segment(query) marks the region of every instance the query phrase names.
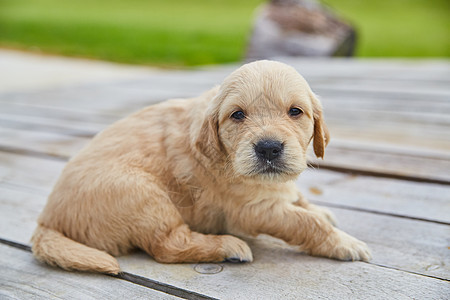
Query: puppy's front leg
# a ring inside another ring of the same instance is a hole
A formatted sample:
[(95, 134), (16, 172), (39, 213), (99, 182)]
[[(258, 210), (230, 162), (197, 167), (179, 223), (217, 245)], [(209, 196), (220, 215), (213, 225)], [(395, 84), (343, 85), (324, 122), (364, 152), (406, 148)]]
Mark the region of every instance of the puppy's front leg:
[(293, 204), (304, 208), (310, 211), (315, 212), (317, 213), (323, 217), (334, 226), (338, 225), (336, 219), (334, 215), (329, 209), (309, 203), (309, 201), (299, 192), (297, 192), (298, 198), (299, 199), (295, 202)]
[(262, 203), (260, 202), (256, 205), (248, 205), (242, 208), (241, 212), (236, 220), (242, 230), (252, 235), (267, 234), (281, 239), (292, 245), (299, 245), (301, 250), (315, 256), (320, 256), (344, 260), (357, 260), (368, 261), (371, 257), (370, 252), (366, 244), (338, 229), (334, 227), (320, 215), (315, 212), (291, 204), (283, 203), (277, 203), (267, 200)]

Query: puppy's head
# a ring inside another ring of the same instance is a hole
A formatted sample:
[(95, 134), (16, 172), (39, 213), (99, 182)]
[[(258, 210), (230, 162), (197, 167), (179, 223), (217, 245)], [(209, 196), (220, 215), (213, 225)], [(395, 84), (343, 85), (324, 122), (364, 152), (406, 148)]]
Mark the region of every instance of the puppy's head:
[(323, 157), (325, 148), (329, 139), (328, 131), (322, 117), (322, 109), (320, 103), (311, 90), (307, 83), (293, 68), (279, 62), (267, 61), (259, 61), (242, 66), (225, 79), (218, 92), (211, 102), (197, 142), (199, 149), (208, 156), (214, 156), (217, 161), (225, 162), (226, 169), (231, 176), (255, 180), (268, 180), (287, 181), (295, 178), (307, 167), (306, 154), (309, 143), (313, 140), (314, 151), (317, 157)]

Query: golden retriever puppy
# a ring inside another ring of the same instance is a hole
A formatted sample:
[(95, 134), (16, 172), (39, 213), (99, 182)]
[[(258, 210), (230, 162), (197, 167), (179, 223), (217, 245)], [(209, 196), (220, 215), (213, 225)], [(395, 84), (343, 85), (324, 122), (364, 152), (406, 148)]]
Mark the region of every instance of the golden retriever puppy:
[(311, 140), (316, 155), (322, 158), (329, 138), (322, 116), (321, 105), (304, 79), (292, 68), (282, 63), (270, 61), (258, 61), (243, 66), (226, 78), (221, 85), (194, 99), (176, 99), (150, 106), (114, 124), (96, 136), (87, 147), (69, 161), (49, 198), (32, 239), (34, 256), (43, 261), (67, 269), (94, 271), (116, 274), (121, 270), (115, 257), (137, 248), (142, 249), (159, 262), (168, 263), (201, 262), (252, 262), (252, 252), (246, 242), (230, 234), (260, 235), (267, 234), (280, 239), (310, 254), (344, 260), (367, 260), (371, 258), (367, 245), (332, 226), (332, 215), (326, 210), (310, 204), (299, 194), (294, 181), (307, 166), (306, 153)]

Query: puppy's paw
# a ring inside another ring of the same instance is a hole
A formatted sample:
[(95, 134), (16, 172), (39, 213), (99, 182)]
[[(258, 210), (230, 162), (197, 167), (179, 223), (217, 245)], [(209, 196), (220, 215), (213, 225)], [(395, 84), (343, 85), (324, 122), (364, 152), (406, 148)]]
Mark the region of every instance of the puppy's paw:
[(327, 208), (311, 204), (308, 206), (308, 210), (309, 210), (319, 215), (326, 220), (335, 227), (337, 224), (336, 218), (332, 212)]
[(222, 248), (224, 255), (224, 261), (236, 263), (243, 262), (249, 262), (253, 261), (253, 258), (251, 250), (247, 243), (236, 237), (228, 235), (224, 235), (222, 238), (223, 243)]
[(311, 252), (312, 255), (316, 255), (321, 256), (347, 261), (368, 261), (372, 258), (371, 253), (367, 245), (363, 242), (355, 238), (340, 230), (335, 228), (333, 232), (325, 242)]

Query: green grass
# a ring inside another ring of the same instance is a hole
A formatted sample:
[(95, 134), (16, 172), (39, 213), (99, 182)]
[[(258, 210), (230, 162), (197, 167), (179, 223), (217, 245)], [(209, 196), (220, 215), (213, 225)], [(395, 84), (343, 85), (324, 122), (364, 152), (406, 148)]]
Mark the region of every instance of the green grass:
[(191, 0), (187, 1), (177, 0), (129, 0), (125, 1), (103, 0), (75, 0), (71, 1), (57, 0), (0, 0), (0, 45), (17, 48), (35, 49), (47, 52), (96, 58), (129, 63), (165, 65), (196, 65), (237, 61), (241, 58), (251, 26), (253, 10), (262, 0)]
[[(241, 60), (244, 54), (253, 16), (253, 10), (264, 0), (107, 0), (0, 0), (0, 46), (73, 56), (87, 57), (127, 63), (167, 66), (183, 66), (231, 62)], [(358, 27), (360, 42), (357, 54), (361, 56), (398, 56), (421, 57), (426, 56), (449, 57), (450, 45), (449, 0), (388, 0), (372, 1), (350, 0), (326, 0), (329, 4)]]
[(358, 32), (358, 44), (357, 55), (365, 57), (381, 57), (385, 56), (396, 57), (450, 57), (450, 0), (382, 0), (378, 1), (348, 0), (325, 0), (324, 2), (333, 8), (342, 16), (356, 25)]

